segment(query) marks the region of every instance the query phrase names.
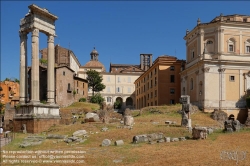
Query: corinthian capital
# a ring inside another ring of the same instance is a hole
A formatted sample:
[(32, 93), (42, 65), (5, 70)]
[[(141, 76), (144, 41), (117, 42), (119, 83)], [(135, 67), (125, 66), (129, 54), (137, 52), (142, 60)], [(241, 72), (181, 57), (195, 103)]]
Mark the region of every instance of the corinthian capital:
[(27, 38), (27, 33), (22, 31), (19, 31), (19, 35), (21, 40), (27, 40), (28, 36)]
[(35, 28), (32, 30), (32, 36), (40, 37), (39, 36), (39, 29)]
[(54, 36), (52, 35), (48, 35), (47, 42), (50, 43), (54, 43)]

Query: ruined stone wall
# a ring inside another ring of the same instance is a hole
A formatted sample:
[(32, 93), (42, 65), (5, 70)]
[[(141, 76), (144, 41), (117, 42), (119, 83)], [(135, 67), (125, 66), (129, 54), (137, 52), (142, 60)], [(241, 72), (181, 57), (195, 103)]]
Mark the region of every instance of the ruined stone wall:
[(28, 133), (39, 133), (48, 130), (51, 126), (60, 124), (59, 123), (60, 119), (27, 119), (17, 120), (18, 119), (14, 120), (14, 126), (13, 128), (14, 132), (20, 132), (23, 124), (26, 124), (26, 128)]
[[(74, 80), (73, 78), (74, 72), (66, 67), (56, 68), (56, 102), (60, 107), (64, 107), (69, 105), (73, 103), (75, 100), (73, 92), (74, 90)], [(70, 88), (69, 86), (70, 84)]]

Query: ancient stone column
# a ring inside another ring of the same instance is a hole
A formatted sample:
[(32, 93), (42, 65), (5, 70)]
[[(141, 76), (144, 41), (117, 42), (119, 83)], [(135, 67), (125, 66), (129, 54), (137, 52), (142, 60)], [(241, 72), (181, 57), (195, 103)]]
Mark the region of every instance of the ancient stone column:
[(20, 88), (19, 92), (20, 94), (20, 104), (25, 103), (25, 101), (27, 101), (27, 69), (27, 33), (23, 32), (19, 32), (20, 40)]
[(39, 84), (39, 30), (35, 28), (32, 31), (32, 60), (31, 77), (31, 102), (34, 103), (38, 103), (40, 102), (39, 95), (39, 89), (40, 91)]
[(54, 48), (54, 36), (52, 35), (48, 35), (48, 41), (47, 39), (48, 45), (48, 60), (47, 77), (47, 102), (52, 104), (55, 103), (54, 94), (55, 90), (55, 86), (54, 83), (55, 85), (54, 74), (54, 66), (55, 60), (54, 51), (55, 53)]

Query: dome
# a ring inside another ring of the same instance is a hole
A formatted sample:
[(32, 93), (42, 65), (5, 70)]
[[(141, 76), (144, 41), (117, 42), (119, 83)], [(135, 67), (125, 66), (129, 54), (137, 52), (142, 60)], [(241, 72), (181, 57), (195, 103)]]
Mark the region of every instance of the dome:
[(106, 71), (105, 68), (105, 67), (101, 62), (92, 60), (88, 62), (83, 66), (86, 67), (92, 68), (93, 66), (93, 68), (97, 67), (101, 67), (102, 69), (102, 71)]
[(98, 52), (95, 48), (94, 46), (94, 50), (91, 51), (90, 55), (95, 54), (99, 55), (98, 54)]

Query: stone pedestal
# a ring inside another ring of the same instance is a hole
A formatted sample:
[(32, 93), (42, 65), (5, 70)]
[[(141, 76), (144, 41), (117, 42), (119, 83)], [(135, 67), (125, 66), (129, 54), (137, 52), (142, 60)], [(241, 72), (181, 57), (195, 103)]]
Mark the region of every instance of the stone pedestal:
[(59, 124), (60, 120), (59, 110), (59, 106), (55, 105), (38, 104), (34, 104), (28, 103), (30, 104), (22, 104), (18, 109), (17, 107), (16, 112), (14, 118), (14, 123), (13, 130), (16, 132), (23, 132), (23, 127), (25, 123), (25, 132), (32, 133), (39, 133), (44, 131), (50, 128), (51, 126)]

